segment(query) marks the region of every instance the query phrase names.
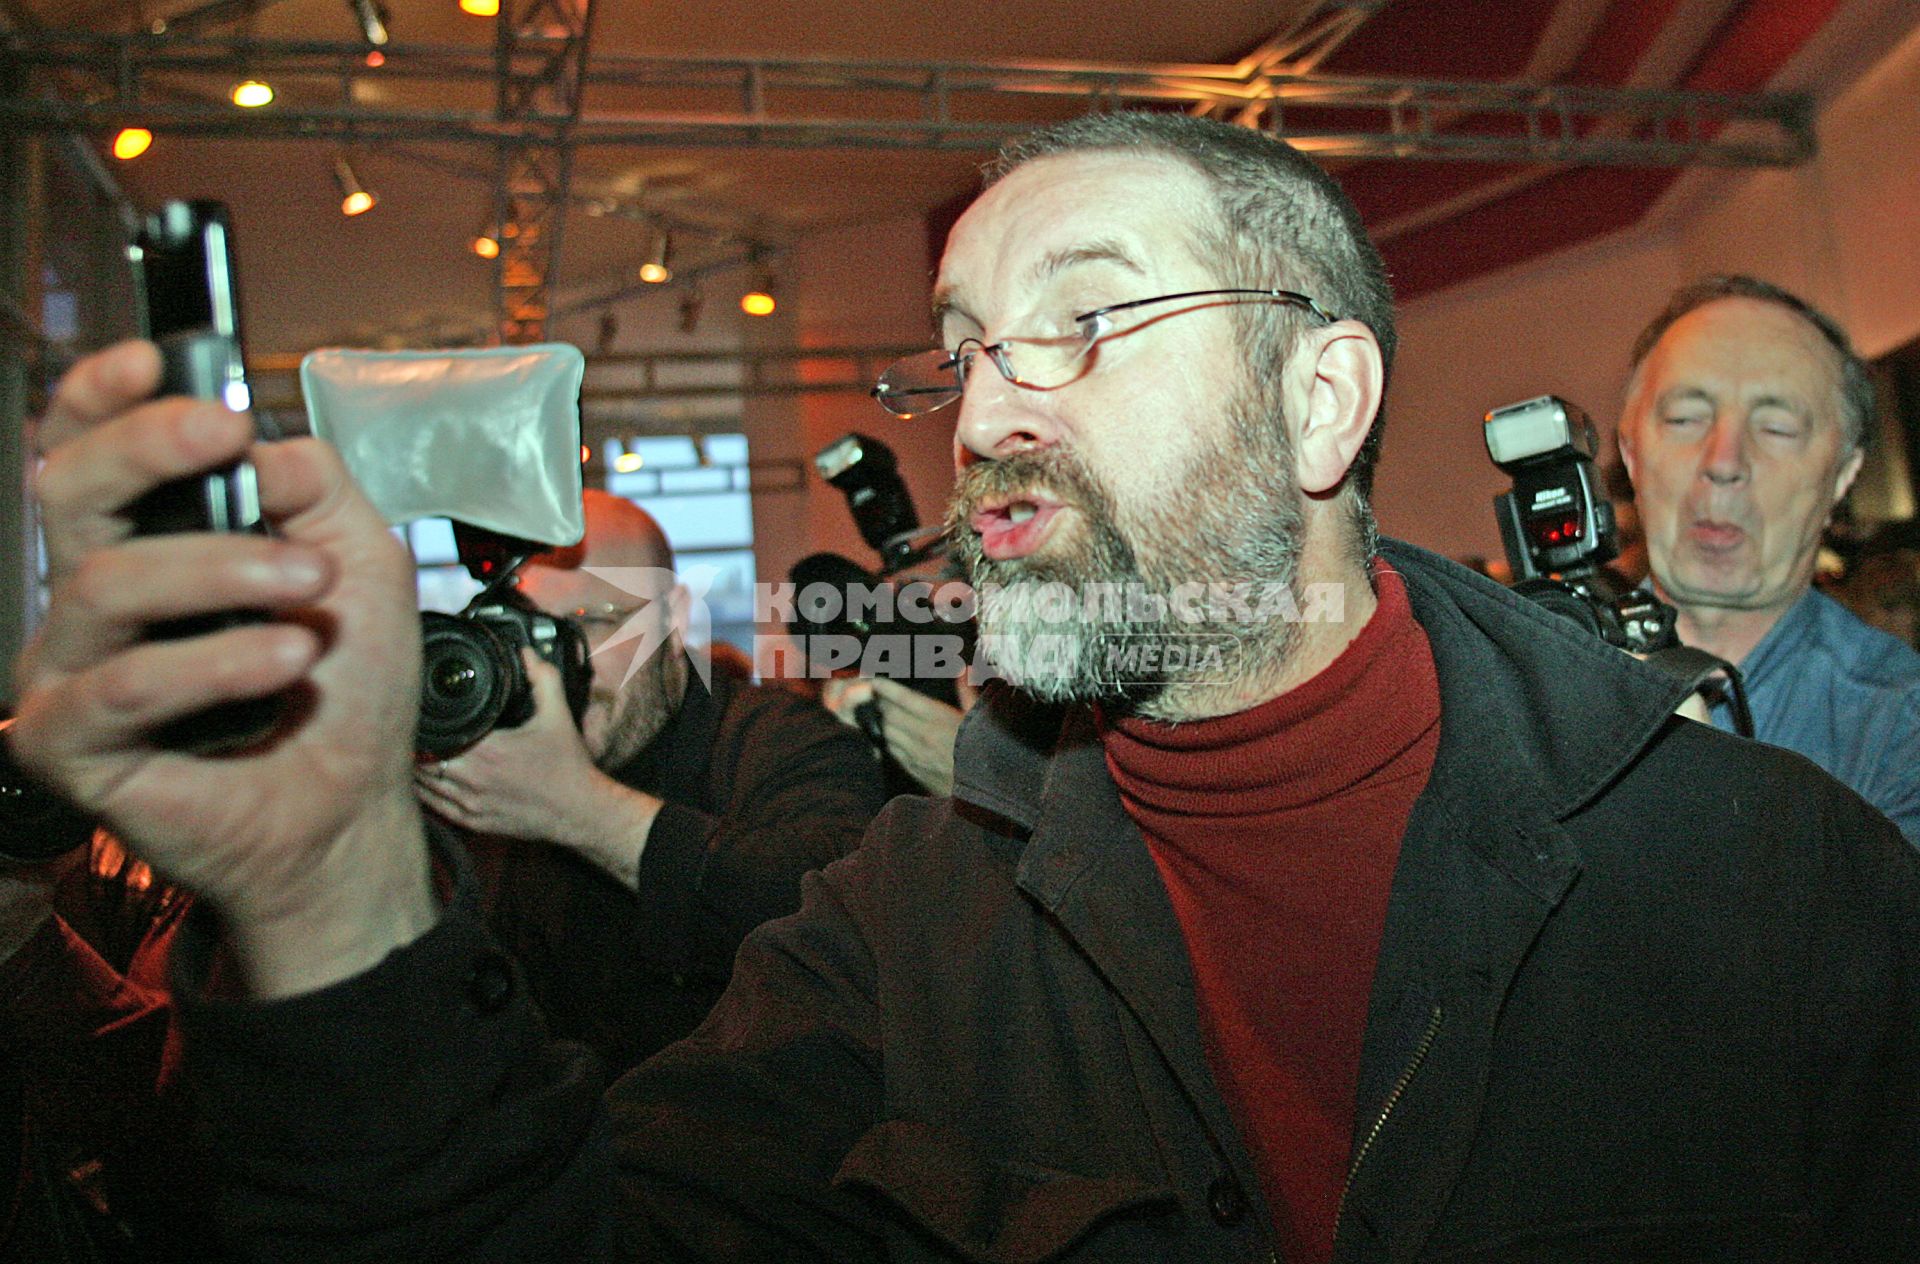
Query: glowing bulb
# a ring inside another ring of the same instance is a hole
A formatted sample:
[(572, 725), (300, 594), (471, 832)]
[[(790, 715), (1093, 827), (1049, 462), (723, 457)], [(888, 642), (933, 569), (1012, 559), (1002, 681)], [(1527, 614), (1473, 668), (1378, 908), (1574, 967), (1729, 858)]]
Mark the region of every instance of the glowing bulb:
[(744, 294), (740, 301), (740, 307), (743, 312), (751, 316), (762, 317), (770, 315), (776, 310), (776, 302), (772, 295), (762, 290), (755, 290)]
[(343, 214), (350, 217), (359, 215), (371, 209), (375, 204), (375, 197), (364, 189), (351, 191), (342, 201), (341, 208)]
[(490, 260), (496, 258), (500, 252), (500, 245), (494, 238), (483, 234), (473, 239), (471, 246), (473, 252), (481, 258)]
[(591, 462), (591, 448), (587, 445), (582, 444), (580, 451), (580, 460), (583, 465)]
[(623, 452), (614, 459), (613, 467), (616, 472), (623, 473), (630, 473), (638, 471), (644, 467), (644, 460), (641, 454), (633, 452)]
[(379, 68), (385, 65), (385, 54), (376, 48), (368, 52), (365, 57), (365, 65), (371, 68)]
[(671, 270), (662, 263), (650, 261), (641, 265), (638, 271), (639, 280), (651, 284), (660, 284), (669, 281), (672, 275)]
[(499, 0), (459, 0), (461, 10), (473, 16), (486, 17), (492, 17), (497, 16), (499, 9)]
[(120, 131), (113, 141), (112, 152), (118, 160), (131, 160), (146, 152), (152, 142), (153, 136), (149, 129), (130, 127)]
[(255, 108), (267, 105), (274, 100), (274, 91), (266, 82), (254, 79), (247, 79), (235, 85), (230, 96), (236, 105), (246, 108)]

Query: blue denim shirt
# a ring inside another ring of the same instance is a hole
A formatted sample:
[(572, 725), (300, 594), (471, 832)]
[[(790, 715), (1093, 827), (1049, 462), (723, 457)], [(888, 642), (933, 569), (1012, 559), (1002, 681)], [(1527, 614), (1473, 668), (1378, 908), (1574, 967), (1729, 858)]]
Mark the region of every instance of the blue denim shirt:
[[(1855, 617), (1839, 603), (1811, 589), (1768, 632), (1742, 663), (1757, 738), (1807, 756), (1891, 818), (1911, 843), (1920, 846), (1920, 652)], [(1729, 709), (1721, 704), (1712, 709), (1713, 724), (1731, 732)]]

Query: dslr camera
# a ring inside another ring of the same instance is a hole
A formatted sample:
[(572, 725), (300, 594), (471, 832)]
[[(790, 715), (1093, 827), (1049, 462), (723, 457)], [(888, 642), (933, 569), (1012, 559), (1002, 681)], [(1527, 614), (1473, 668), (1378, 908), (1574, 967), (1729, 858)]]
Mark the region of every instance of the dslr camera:
[(514, 571), (538, 546), (455, 521), (454, 531), (460, 558), (475, 578), (495, 580), (456, 615), (423, 611), (421, 697), (414, 748), (419, 759), (444, 760), (476, 744), (495, 729), (519, 727), (533, 717), (535, 701), (520, 651), (528, 648), (559, 671), (563, 690), (576, 727), (583, 717), (592, 681), (586, 634), (575, 619), (543, 613), (511, 585)]
[(1618, 555), (1618, 538), (1612, 507), (1604, 494), (1595, 467), (1599, 441), (1596, 426), (1582, 409), (1558, 397), (1546, 395), (1492, 410), (1484, 416), (1484, 437), (1491, 460), (1513, 480), (1512, 489), (1495, 497), (1495, 510), (1516, 592), (1576, 622), (1618, 648), (1643, 655), (1678, 645), (1674, 609), (1649, 592), (1634, 590), (1603, 564)]

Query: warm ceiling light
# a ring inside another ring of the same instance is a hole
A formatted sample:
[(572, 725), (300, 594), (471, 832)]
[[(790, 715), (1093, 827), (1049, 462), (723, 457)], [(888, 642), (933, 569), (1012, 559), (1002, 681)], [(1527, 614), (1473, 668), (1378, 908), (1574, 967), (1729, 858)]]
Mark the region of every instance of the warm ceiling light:
[(345, 156), (336, 158), (335, 171), (336, 182), (342, 195), (341, 214), (351, 217), (360, 215), (373, 208), (376, 203), (376, 197), (363, 187)]
[(580, 460), (583, 465), (590, 463), (592, 455), (592, 449), (587, 445), (583, 444), (580, 449)]
[(471, 248), (475, 254), (483, 259), (491, 260), (498, 257), (500, 250), (499, 242), (494, 238), (484, 233), (475, 237), (471, 244)]
[(151, 145), (153, 138), (151, 131), (144, 128), (130, 127), (121, 130), (116, 136), (112, 144), (112, 152), (115, 158), (122, 160), (130, 160), (143, 154)]
[(669, 260), (671, 249), (671, 237), (666, 231), (659, 231), (655, 235), (647, 256), (638, 269), (639, 280), (651, 284), (661, 284), (670, 280), (672, 276)]
[(249, 78), (235, 85), (231, 93), (231, 98), (234, 104), (245, 108), (257, 108), (271, 103), (274, 99), (274, 91), (268, 84), (261, 80)]
[(460, 0), (460, 8), (470, 15), (482, 17), (492, 17), (497, 16), (499, 9), (499, 0)]
[(644, 466), (644, 457), (639, 453), (628, 451), (624, 451), (614, 458), (613, 469), (619, 473), (632, 473), (641, 470)]
[(740, 300), (740, 309), (749, 316), (762, 317), (770, 315), (776, 310), (776, 299), (762, 286), (743, 294)]
[(376, 48), (383, 47), (389, 43), (388, 14), (378, 0), (348, 0), (349, 6), (366, 42)]
[(378, 49), (371, 49), (365, 56), (365, 65), (370, 68), (379, 68), (385, 65), (385, 54)]

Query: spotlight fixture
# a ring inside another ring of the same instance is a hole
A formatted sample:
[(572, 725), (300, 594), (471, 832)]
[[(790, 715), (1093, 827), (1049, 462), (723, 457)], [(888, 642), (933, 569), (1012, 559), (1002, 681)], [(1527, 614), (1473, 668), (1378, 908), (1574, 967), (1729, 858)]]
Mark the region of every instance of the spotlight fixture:
[(757, 243), (751, 243), (748, 250), (747, 262), (751, 270), (752, 281), (751, 286), (740, 298), (739, 305), (742, 312), (752, 317), (767, 317), (776, 310), (777, 304), (772, 292), (772, 282), (770, 270), (764, 262), (763, 247)]
[(124, 161), (133, 159), (146, 152), (152, 143), (153, 137), (150, 130), (137, 127), (129, 127), (121, 130), (116, 136), (112, 144), (112, 152), (115, 158)]
[(640, 453), (629, 451), (623, 451), (614, 459), (613, 468), (616, 473), (634, 473), (644, 468), (644, 458)]
[(491, 260), (497, 258), (500, 253), (500, 244), (496, 238), (484, 231), (474, 237), (471, 243), (471, 248), (476, 255), (485, 260)]
[(341, 206), (342, 214), (349, 217), (358, 216), (373, 208), (377, 200), (374, 194), (363, 187), (344, 154), (336, 158), (334, 173), (342, 197)]
[(379, 68), (385, 65), (385, 54), (377, 48), (368, 50), (363, 63), (369, 68)]
[(388, 13), (379, 0), (348, 0), (348, 4), (367, 44), (378, 50), (389, 44)]
[(756, 277), (753, 287), (741, 296), (739, 305), (742, 311), (749, 316), (762, 317), (771, 315), (776, 310), (777, 302), (771, 291), (772, 286), (769, 278), (763, 273)]
[(231, 91), (231, 99), (235, 105), (245, 108), (256, 108), (264, 106), (272, 102), (275, 96), (274, 91), (265, 81), (251, 77), (238, 82)]
[(671, 235), (664, 230), (659, 230), (655, 234), (647, 256), (638, 269), (638, 276), (641, 281), (651, 284), (661, 284), (671, 280), (672, 272), (669, 263), (671, 248)]
[(497, 16), (499, 9), (499, 0), (459, 0), (459, 6), (464, 12), (474, 16), (485, 17), (492, 17)]

